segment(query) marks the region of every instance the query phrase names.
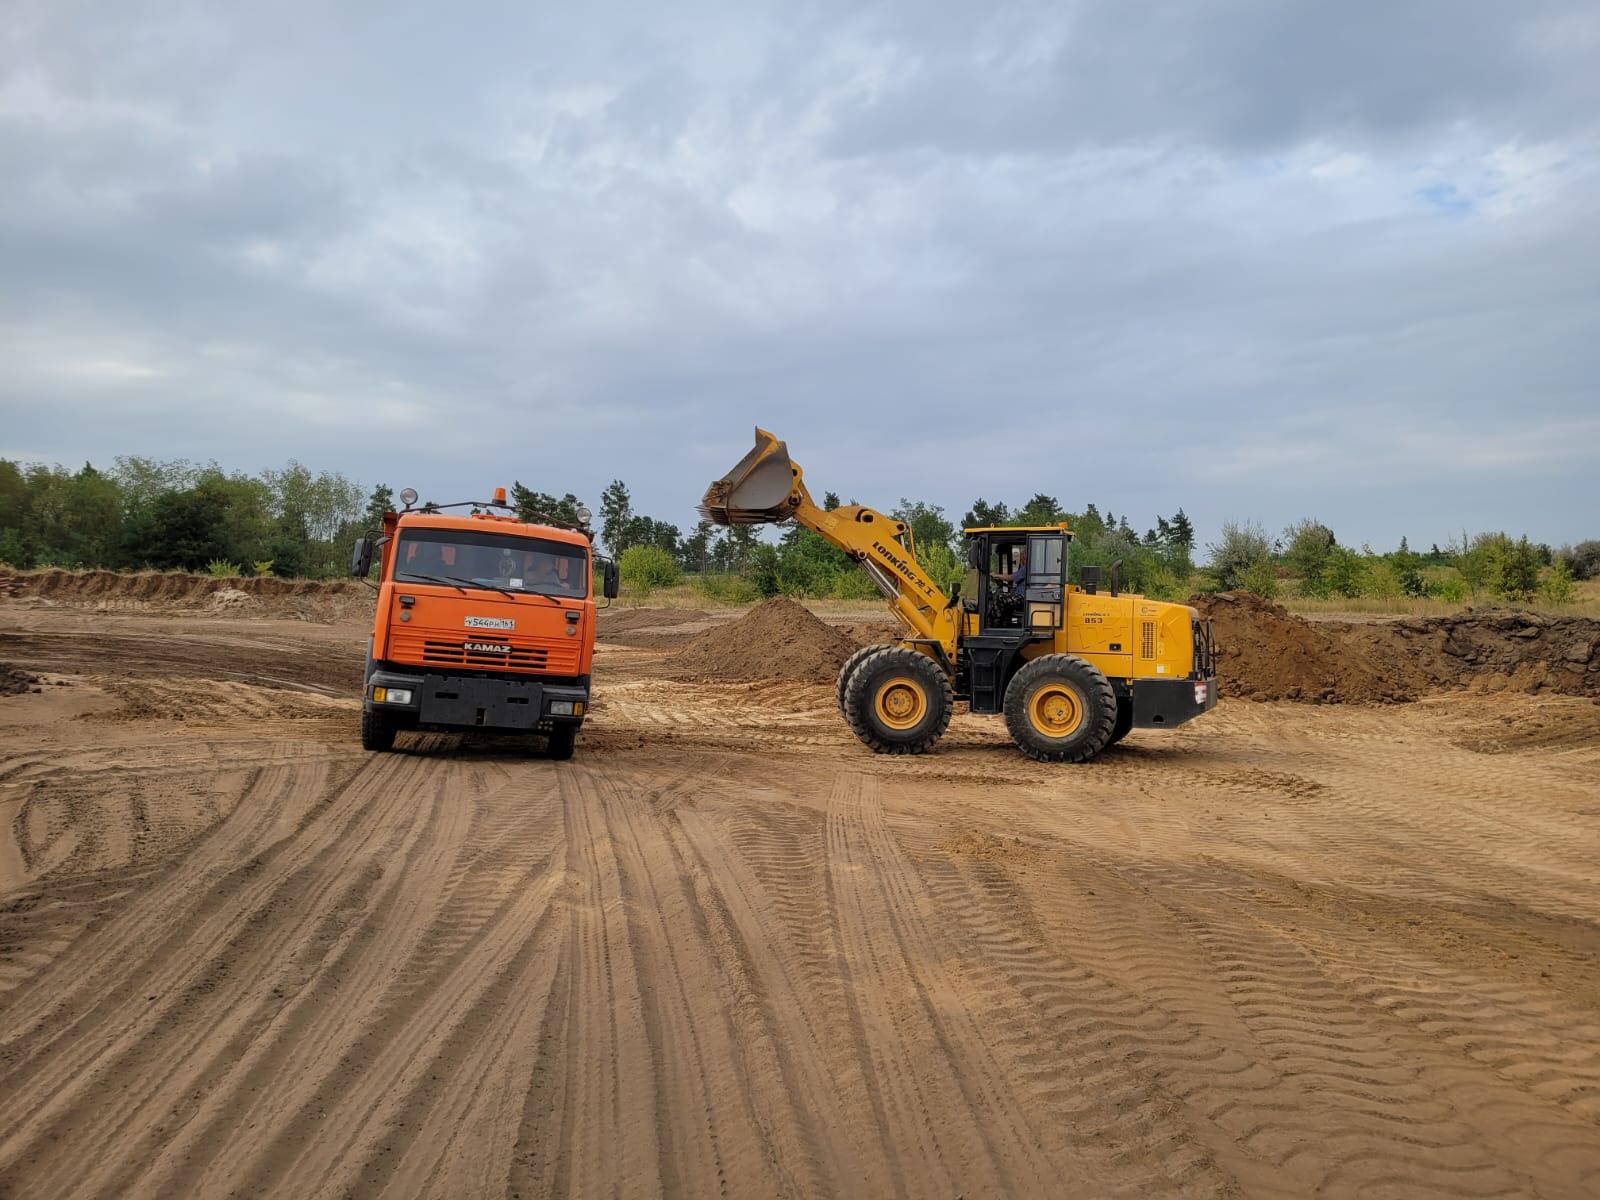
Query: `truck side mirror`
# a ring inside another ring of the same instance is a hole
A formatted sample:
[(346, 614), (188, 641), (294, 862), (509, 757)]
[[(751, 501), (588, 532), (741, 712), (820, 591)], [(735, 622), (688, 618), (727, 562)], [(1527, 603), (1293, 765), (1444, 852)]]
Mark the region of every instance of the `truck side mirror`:
[(617, 562), (608, 559), (604, 565), (603, 591), (606, 599), (616, 599), (620, 593), (620, 574)]
[(353, 549), (350, 568), (351, 577), (364, 578), (370, 574), (373, 550), (373, 544), (371, 539), (363, 537), (356, 540)]

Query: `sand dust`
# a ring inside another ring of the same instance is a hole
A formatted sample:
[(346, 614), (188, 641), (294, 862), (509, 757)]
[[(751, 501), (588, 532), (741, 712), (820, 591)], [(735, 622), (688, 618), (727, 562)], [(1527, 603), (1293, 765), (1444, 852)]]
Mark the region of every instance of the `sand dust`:
[(1584, 697), (1452, 689), (1401, 705), (1263, 703), (1231, 698), (1206, 719), (1167, 733), (1138, 732), (1090, 765), (1034, 764), (1009, 746), (999, 721), (958, 713), (936, 752), (918, 760), (871, 756), (840, 723), (830, 683), (680, 681), (662, 669), (662, 653), (603, 642), (594, 674), (600, 702), (571, 763), (551, 763), (522, 742), (405, 735), (392, 755), (367, 755), (356, 745), (356, 689), (367, 628), (261, 617), (102, 613), (0, 600), (0, 659), (72, 686), (0, 699), (0, 1196), (1008, 1196), (1245, 1197), (1591, 1196), (1600, 1190), (1600, 708)]

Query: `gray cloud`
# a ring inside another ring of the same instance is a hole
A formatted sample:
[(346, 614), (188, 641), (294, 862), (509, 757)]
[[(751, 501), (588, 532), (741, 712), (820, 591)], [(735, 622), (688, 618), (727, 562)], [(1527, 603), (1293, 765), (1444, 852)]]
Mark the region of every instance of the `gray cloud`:
[(1316, 5), (1210, 4), (743, 6), (425, 9), (19, 3), (0, 19), (0, 455), (103, 461), (121, 452), (212, 457), (245, 469), (299, 459), (444, 494), (521, 479), (593, 497), (618, 474), (650, 511), (685, 522), (705, 480), (738, 455), (756, 419), (784, 434), (816, 483), (877, 503), (923, 495), (960, 512), (975, 495), (1017, 497), (1040, 488), (1149, 519), (1183, 504), (1208, 530), (1230, 515), (1282, 522), (1314, 512), (1352, 540), (1427, 542), (1468, 526), (1505, 525), (1552, 541), (1593, 534), (1586, 452), (1600, 437), (1597, 246), (1600, 16), (1586, 3)]

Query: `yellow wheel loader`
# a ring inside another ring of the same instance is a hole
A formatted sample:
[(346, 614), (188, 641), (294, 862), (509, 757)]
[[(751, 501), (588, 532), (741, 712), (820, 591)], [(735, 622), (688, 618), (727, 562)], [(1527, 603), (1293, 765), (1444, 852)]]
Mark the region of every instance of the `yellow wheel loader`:
[(1212, 630), (1192, 608), (1120, 592), (1115, 565), (1103, 591), (1098, 567), (1083, 565), (1077, 586), (1068, 583), (1071, 531), (1064, 525), (965, 529), (967, 579), (946, 595), (918, 561), (909, 524), (860, 504), (825, 510), (815, 504), (784, 443), (758, 427), (754, 449), (705, 493), (700, 512), (723, 525), (794, 521), (838, 547), (867, 572), (906, 631), (896, 642), (862, 648), (843, 665), (837, 684), (838, 707), (859, 739), (876, 753), (913, 754), (927, 751), (947, 729), (955, 700), (966, 700), (974, 714), (1002, 714), (1016, 744), (1040, 761), (1083, 762), (1122, 739), (1132, 728), (1169, 728), (1212, 710), (1218, 698)]

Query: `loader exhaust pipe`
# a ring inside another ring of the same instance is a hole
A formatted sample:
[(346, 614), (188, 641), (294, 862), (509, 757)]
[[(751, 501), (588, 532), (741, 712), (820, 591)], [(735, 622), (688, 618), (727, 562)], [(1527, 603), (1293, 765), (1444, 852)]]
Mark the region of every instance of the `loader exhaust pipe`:
[(787, 519), (797, 507), (794, 486), (796, 475), (785, 444), (769, 432), (757, 427), (755, 431), (755, 445), (729, 472), (711, 484), (700, 503), (699, 511), (706, 519), (721, 525), (774, 523)]

